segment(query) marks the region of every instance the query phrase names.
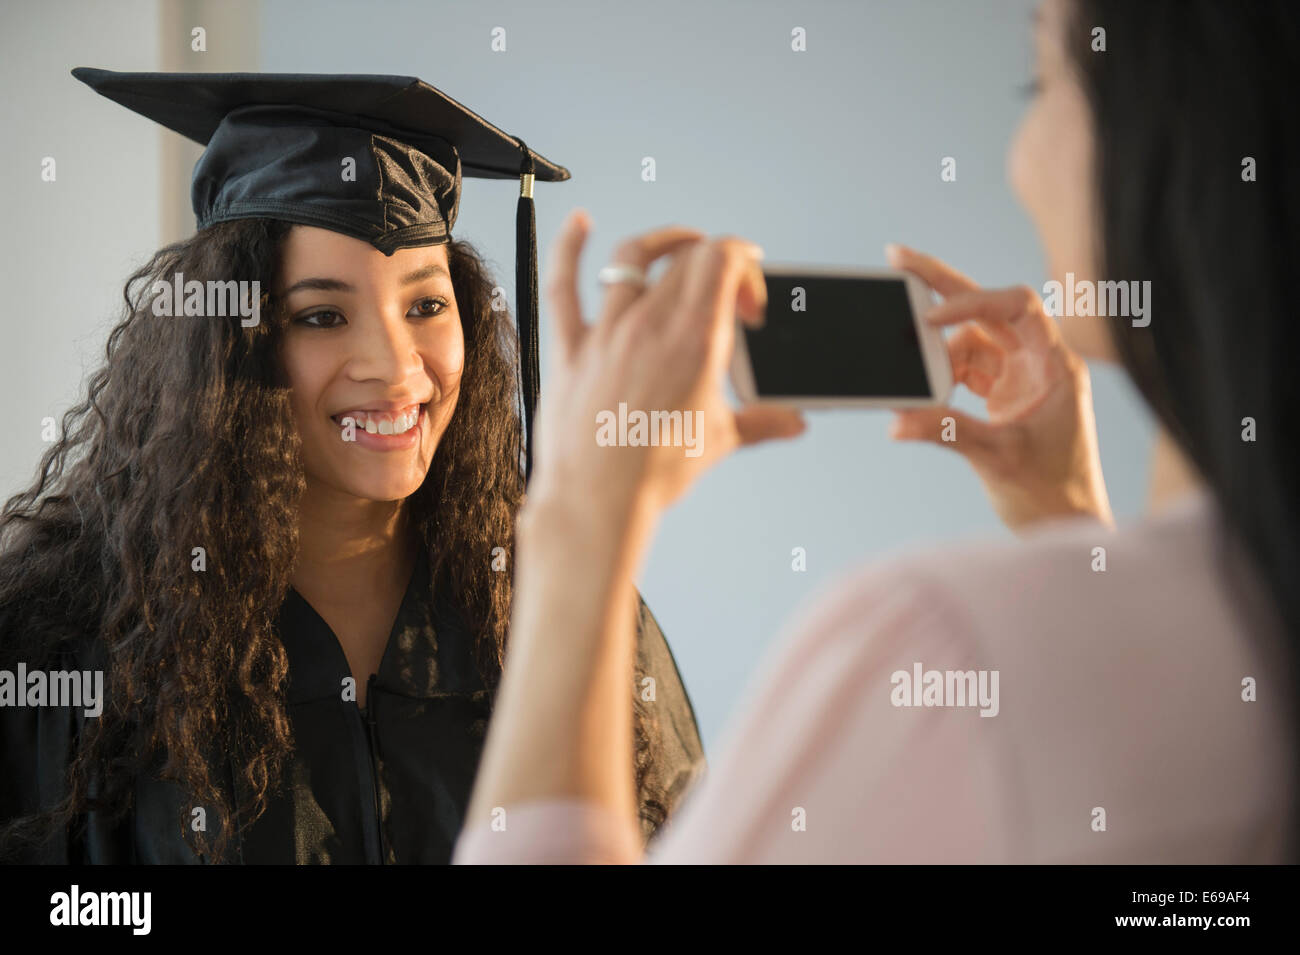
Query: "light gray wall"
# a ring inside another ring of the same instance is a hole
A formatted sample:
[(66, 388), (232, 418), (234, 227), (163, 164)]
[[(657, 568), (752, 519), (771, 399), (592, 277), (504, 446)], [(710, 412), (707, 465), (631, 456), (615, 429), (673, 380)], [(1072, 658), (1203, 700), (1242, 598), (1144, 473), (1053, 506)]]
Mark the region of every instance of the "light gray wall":
[[(94, 0), (28, 4), (5, 1), (0, 8), (0, 210), (0, 260), (4, 282), (3, 338), (0, 342), (0, 406), (5, 409), (6, 437), (0, 444), (0, 491), (5, 497), (29, 483), (43, 450), (42, 419), (60, 416), (81, 395), (83, 375), (99, 363), (108, 331), (120, 316), (121, 290), (126, 277), (153, 253), (159, 241), (159, 136), (146, 120), (134, 121), (70, 76), (75, 66), (157, 70), (157, 0), (122, 0), (110, 6)], [(55, 181), (42, 181), (42, 162), (54, 158)]]
[[(1043, 283), (1043, 259), (1030, 225), (1004, 182), (1004, 150), (1024, 105), (1015, 89), (1029, 78), (1029, 0), (870, 2), (611, 2), (358, 3), (264, 0), (256, 27), (262, 70), (396, 73), (420, 76), (573, 171), (573, 181), (537, 188), (542, 263), (564, 213), (580, 204), (592, 213), (596, 228), (582, 271), (588, 306), (596, 300), (595, 273), (621, 236), (675, 221), (758, 240), (772, 261), (881, 266), (883, 243), (894, 239), (934, 252), (986, 284)], [(969, 469), (955, 455), (929, 446), (894, 446), (886, 437), (887, 413), (831, 412), (811, 415), (809, 433), (793, 443), (741, 453), (714, 470), (665, 521), (640, 587), (668, 635), (697, 708), (706, 743), (713, 745), (760, 656), (792, 613), (824, 584), (859, 561), (961, 537), (1002, 533)], [(131, 148), (143, 125), (78, 90), (65, 69), (79, 63), (149, 69), (154, 46), (96, 4), (84, 4), (81, 18), (55, 17), (47, 6), (27, 15), (22, 39), (4, 31), (5, 129), (17, 134), (2, 155), (5, 202), (19, 204), (4, 237), (11, 306), (1, 388), (22, 426), (0, 454), (0, 476), (10, 489), (27, 473), (40, 448), (35, 420), (71, 395), (79, 376), (75, 340), (95, 337), (130, 260), (149, 249), (157, 202), (157, 170)], [(1094, 382), (1106, 472), (1115, 510), (1123, 518), (1141, 510), (1151, 422), (1115, 369), (1096, 368)], [(515, 185), (469, 181), (456, 232), (480, 245), (512, 289)], [(51, 151), (71, 157), (57, 191), (41, 189), (33, 156)], [(957, 182), (939, 181), (943, 156), (957, 158)], [(791, 571), (791, 548), (807, 548), (808, 571)], [(808, 51), (791, 52), (790, 30), (807, 29)], [(656, 158), (657, 182), (640, 180), (644, 156)], [(507, 52), (491, 51), (491, 30), (505, 27)], [(73, 236), (57, 227), (72, 216), (79, 225)], [(93, 150), (77, 137), (94, 129)]]

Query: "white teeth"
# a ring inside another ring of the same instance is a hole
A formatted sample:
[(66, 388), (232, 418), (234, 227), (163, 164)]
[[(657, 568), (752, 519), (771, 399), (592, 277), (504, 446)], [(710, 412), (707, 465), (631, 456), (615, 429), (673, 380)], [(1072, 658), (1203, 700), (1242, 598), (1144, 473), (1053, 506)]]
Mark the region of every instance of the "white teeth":
[(395, 417), (377, 413), (373, 415), (365, 411), (343, 414), (339, 419), (345, 428), (346, 422), (350, 418), (359, 429), (363, 429), (371, 434), (392, 435), (399, 435), (410, 431), (419, 422), (420, 412), (418, 407)]

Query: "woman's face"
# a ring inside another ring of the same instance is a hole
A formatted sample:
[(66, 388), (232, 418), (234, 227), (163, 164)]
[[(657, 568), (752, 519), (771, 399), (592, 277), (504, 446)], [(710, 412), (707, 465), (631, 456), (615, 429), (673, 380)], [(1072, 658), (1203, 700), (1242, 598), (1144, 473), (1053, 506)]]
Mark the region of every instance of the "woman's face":
[(353, 497), (374, 501), (400, 501), (418, 489), (426, 476), (438, 444), (455, 409), (464, 362), (464, 339), (444, 244), (400, 250), (388, 257), (363, 241), (323, 229), (296, 225), (286, 238), (278, 294), (286, 304), (287, 322), (281, 356), (291, 390), (291, 402), (302, 444), (307, 481)]
[[(1037, 13), (1035, 35), (1037, 89), (1010, 147), (1007, 158), (1008, 177), (1017, 196), (1035, 223), (1047, 255), (1049, 277), (1065, 284), (1068, 272), (1073, 272), (1076, 280), (1096, 281), (1099, 277), (1094, 251), (1095, 235), (1092, 122), (1087, 98), (1064, 51), (1068, 0), (1044, 0)], [(1068, 345), (1087, 358), (1116, 359), (1104, 317), (1064, 317), (1059, 320)]]

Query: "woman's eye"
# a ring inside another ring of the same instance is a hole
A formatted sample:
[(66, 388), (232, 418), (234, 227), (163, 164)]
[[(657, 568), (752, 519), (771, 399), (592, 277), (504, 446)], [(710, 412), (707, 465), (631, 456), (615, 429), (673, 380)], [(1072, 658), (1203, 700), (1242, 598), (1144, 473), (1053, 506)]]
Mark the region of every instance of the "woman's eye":
[(342, 314), (334, 310), (319, 310), (299, 317), (296, 322), (310, 327), (327, 328), (335, 327), (344, 321)]
[(408, 317), (431, 317), (436, 315), (443, 311), (447, 306), (446, 301), (440, 298), (426, 298), (417, 301), (408, 314)]

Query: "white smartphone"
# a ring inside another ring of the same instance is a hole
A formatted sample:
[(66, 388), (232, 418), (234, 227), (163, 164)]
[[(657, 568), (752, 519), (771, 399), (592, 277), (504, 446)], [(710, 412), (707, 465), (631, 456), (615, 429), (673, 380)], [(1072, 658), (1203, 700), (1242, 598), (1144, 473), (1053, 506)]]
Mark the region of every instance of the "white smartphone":
[(895, 270), (815, 269), (783, 265), (763, 267), (768, 297), (763, 328), (754, 329), (738, 322), (731, 376), (737, 395), (743, 402), (773, 402), (800, 408), (904, 407), (946, 404), (952, 391), (952, 373), (943, 333), (922, 320), (935, 301), (927, 284), (911, 274)]

